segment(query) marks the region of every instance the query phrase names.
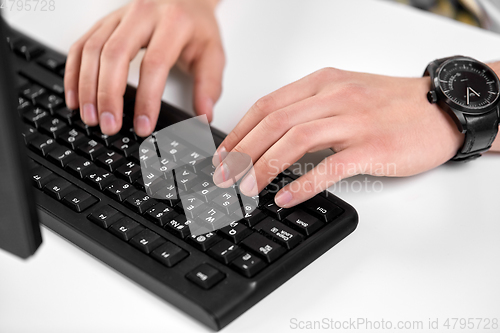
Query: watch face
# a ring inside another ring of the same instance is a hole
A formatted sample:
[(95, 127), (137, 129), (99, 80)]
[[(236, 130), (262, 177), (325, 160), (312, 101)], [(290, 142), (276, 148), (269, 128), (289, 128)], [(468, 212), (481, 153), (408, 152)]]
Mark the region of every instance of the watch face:
[(450, 101), (462, 107), (471, 111), (479, 111), (487, 108), (497, 100), (499, 95), (499, 88), (496, 76), (490, 69), (481, 63), (465, 59), (461, 60), (456, 60), (448, 61), (440, 70), (438, 74), (439, 85), (442, 92)]

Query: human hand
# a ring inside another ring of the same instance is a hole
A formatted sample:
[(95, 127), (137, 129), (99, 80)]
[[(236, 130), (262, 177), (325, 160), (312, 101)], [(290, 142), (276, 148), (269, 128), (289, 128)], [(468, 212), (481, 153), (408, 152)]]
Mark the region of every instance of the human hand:
[(122, 123), (123, 95), (126, 89), (129, 63), (143, 46), (147, 48), (140, 70), (140, 77), (135, 105), (134, 128), (138, 136), (148, 136), (154, 129), (159, 113), (164, 86), (171, 67), (177, 62), (182, 69), (194, 74), (194, 106), (197, 113), (206, 115), (210, 121), (212, 117), (213, 106), (221, 94), (222, 71), (225, 63), (225, 59), (214, 11), (217, 0), (134, 0), (129, 4), (108, 15), (99, 21), (71, 47), (67, 60), (65, 76), (66, 101), (69, 108), (75, 109), (80, 107), (81, 118), (87, 125), (94, 126), (99, 123), (103, 134), (113, 135), (120, 130)]
[(425, 98), (430, 86), (430, 78), (399, 78), (325, 68), (284, 87), (258, 100), (219, 147), (213, 161), (217, 168), (213, 178), (231, 174), (230, 152), (248, 153), (254, 163), (254, 173), (245, 177), (240, 184), (242, 194), (252, 196), (258, 193), (281, 172), (302, 157), (305, 153), (330, 148), (336, 152), (307, 173), (278, 192), (274, 200), (280, 207), (291, 207), (308, 199), (342, 179), (361, 173), (383, 176), (408, 176), (417, 174), (436, 167), (452, 158), (463, 144), (464, 138), (448, 115)]

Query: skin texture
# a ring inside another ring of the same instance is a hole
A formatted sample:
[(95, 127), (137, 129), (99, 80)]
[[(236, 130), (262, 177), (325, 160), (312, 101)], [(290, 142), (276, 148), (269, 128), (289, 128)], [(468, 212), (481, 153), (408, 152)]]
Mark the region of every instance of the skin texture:
[[(291, 207), (308, 199), (342, 179), (358, 174), (368, 174), (379, 176), (404, 177), (424, 172), (447, 162), (463, 144), (464, 135), (459, 133), (451, 118), (436, 105), (428, 103), (426, 95), (430, 87), (430, 78), (400, 78), (344, 71), (332, 68), (324, 68), (259, 99), (219, 147), (213, 161), (217, 167), (214, 179), (224, 174), (231, 174), (232, 152), (247, 153), (254, 163), (255, 177), (247, 176), (239, 186), (243, 194), (256, 195), (279, 173), (302, 157), (305, 153), (330, 148), (337, 152), (324, 160), (315, 168), (282, 189), (276, 196), (275, 201), (280, 207)], [(496, 138), (494, 149), (500, 149), (500, 139)], [(492, 67), (500, 69), (499, 62)]]
[(211, 122), (214, 103), (220, 98), (222, 77), (225, 60), (218, 27), (214, 14), (214, 10), (218, 0), (135, 0), (100, 20), (70, 48), (66, 65), (65, 84), (67, 106), (72, 109), (80, 108), (82, 120), (91, 127), (100, 124), (102, 132), (109, 135), (117, 133), (122, 125), (123, 94), (126, 88), (129, 63), (137, 54), (141, 48), (147, 48), (141, 67), (135, 108), (134, 127), (137, 134), (144, 137), (149, 135), (154, 130), (161, 104), (161, 98), (169, 71), (177, 63), (180, 68), (194, 75), (194, 94), (193, 99), (196, 112), (200, 115), (205, 114)]

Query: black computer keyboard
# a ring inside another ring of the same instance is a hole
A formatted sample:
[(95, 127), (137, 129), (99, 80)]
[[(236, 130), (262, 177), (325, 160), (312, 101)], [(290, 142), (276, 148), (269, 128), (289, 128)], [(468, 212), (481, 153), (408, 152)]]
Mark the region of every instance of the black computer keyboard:
[[(17, 111), (23, 123), (22, 138), (28, 148), (32, 181), (36, 189), (36, 199), (41, 219), (45, 225), (112, 267), (215, 330), (221, 329), (341, 240), (356, 228), (358, 218), (355, 209), (331, 194), (323, 193), (294, 208), (286, 209), (277, 207), (274, 202), (274, 194), (296, 176), (288, 172), (280, 175), (253, 201), (242, 202), (240, 195), (198, 196), (199, 207), (216, 207), (219, 213), (229, 216), (241, 208), (245, 216), (218, 230), (199, 235), (190, 235), (189, 223), (202, 211), (184, 209), (178, 194), (200, 186), (206, 181), (210, 182), (214, 171), (210, 158), (198, 161), (195, 166), (188, 164), (175, 172), (186, 172), (186, 182), (172, 182), (159, 188), (145, 184), (141, 172), (141, 163), (146, 163), (138, 150), (143, 140), (134, 134), (132, 120), (136, 89), (128, 87), (124, 97), (124, 113), (123, 126), (119, 134), (111, 136), (103, 135), (98, 127), (87, 127), (79, 117), (79, 112), (65, 107), (63, 82), (65, 57), (16, 31), (11, 31), (8, 42), (14, 54), (19, 100)], [(163, 103), (157, 130), (189, 118), (185, 113)], [(176, 161), (196, 154), (196, 148), (178, 138), (171, 138), (184, 147), (171, 158)], [(211, 128), (216, 145), (221, 142), (225, 135)]]

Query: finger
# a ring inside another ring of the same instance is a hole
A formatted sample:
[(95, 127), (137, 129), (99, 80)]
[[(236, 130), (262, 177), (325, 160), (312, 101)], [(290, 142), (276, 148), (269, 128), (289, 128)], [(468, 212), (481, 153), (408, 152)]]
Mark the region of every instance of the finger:
[[(243, 152), (249, 155), (253, 161), (257, 161), (260, 157), (286, 133), (295, 126), (301, 124), (328, 117), (333, 114), (331, 102), (318, 96), (312, 96), (272, 113), (267, 116), (260, 122), (243, 138), (236, 145), (232, 151)], [(287, 151), (291, 147), (285, 147)]]
[(339, 70), (331, 69), (326, 70), (321, 70), (311, 74), (299, 80), (281, 88), (270, 94), (260, 99), (254, 104), (243, 118), (229, 134), (219, 147), (213, 161), (214, 165), (220, 164), (218, 156), (221, 151), (231, 151), (238, 143), (245, 136), (260, 122), (267, 116), (273, 112), (313, 96), (319, 92), (323, 83), (328, 80), (340, 79), (344, 72)]
[(275, 197), (275, 201), (278, 206), (286, 208), (294, 206), (311, 198), (318, 193), (323, 191), (337, 182), (341, 180), (355, 175), (359, 173), (358, 167), (364, 155), (361, 149), (354, 147), (350, 147), (326, 158), (314, 168), (296, 180), (286, 186), (277, 193)]
[(82, 53), (84, 45), (90, 36), (92, 36), (102, 25), (102, 21), (99, 21), (77, 41), (72, 45), (68, 53), (65, 68), (64, 82), (65, 88), (65, 96), (67, 107), (71, 109), (77, 109), (79, 105), (78, 94), (78, 83), (80, 71), (80, 67), (82, 58)]
[(88, 38), (83, 47), (82, 57), (80, 69), (78, 88), (78, 95), (80, 107), (81, 118), (87, 125), (94, 126), (98, 124), (97, 111), (96, 112), (97, 98), (97, 87), (99, 71), (99, 64), (101, 51), (105, 43), (112, 34), (119, 23), (118, 17), (104, 23), (100, 28), (96, 30), (94, 34)]
[[(145, 137), (151, 134), (157, 121), (161, 105), (161, 99), (169, 72), (177, 60), (182, 50), (189, 39), (190, 34), (187, 29), (183, 29), (176, 20), (164, 19), (156, 29), (152, 37), (144, 57), (141, 65), (140, 76), (135, 107), (134, 122), (134, 128), (137, 135)], [(168, 47), (164, 46), (168, 43)]]
[(134, 58), (142, 47), (148, 44), (155, 27), (154, 23), (138, 25), (136, 22), (151, 20), (151, 13), (149, 12), (152, 8), (142, 8), (134, 11), (129, 11), (120, 23), (104, 46), (102, 51), (98, 82), (97, 97), (99, 120), (101, 131), (105, 134), (112, 135), (118, 132), (122, 124), (123, 102), (123, 96), (126, 89), (129, 65), (130, 61)]
[(209, 44), (194, 65), (194, 104), (195, 110), (198, 115), (206, 115), (209, 122), (211, 122), (213, 118), (213, 106), (220, 97), (222, 90), (222, 81), (223, 71), (225, 64), (225, 57), (221, 44)]
[[(340, 117), (331, 117), (300, 124), (292, 128), (279, 140), (273, 145), (254, 163), (255, 177), (247, 176), (241, 181), (240, 188), (242, 193), (248, 196), (253, 196), (260, 192), (280, 173), (289, 167), (307, 153), (320, 147), (329, 146), (327, 147), (337, 146), (353, 135), (348, 126), (346, 126)], [(226, 159), (222, 164), (226, 164)]]

